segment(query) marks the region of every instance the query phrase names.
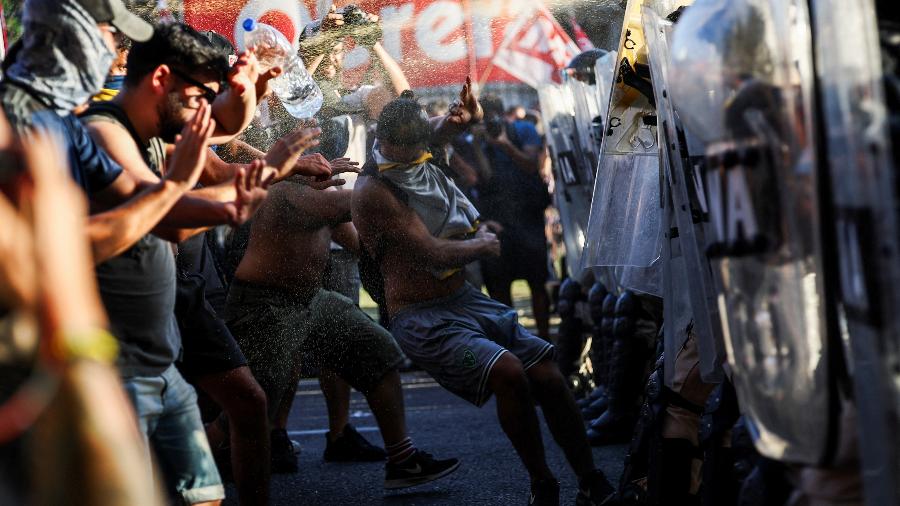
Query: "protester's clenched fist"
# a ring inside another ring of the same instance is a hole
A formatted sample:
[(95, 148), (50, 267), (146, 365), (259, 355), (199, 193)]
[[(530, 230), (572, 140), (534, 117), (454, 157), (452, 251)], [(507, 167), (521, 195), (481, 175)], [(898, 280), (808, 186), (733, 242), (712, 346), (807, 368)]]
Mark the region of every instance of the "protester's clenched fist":
[(499, 238), (486, 226), (482, 226), (477, 232), (475, 238), (483, 242), (483, 250), (485, 255), (490, 256), (499, 257), (501, 253), (501, 248)]

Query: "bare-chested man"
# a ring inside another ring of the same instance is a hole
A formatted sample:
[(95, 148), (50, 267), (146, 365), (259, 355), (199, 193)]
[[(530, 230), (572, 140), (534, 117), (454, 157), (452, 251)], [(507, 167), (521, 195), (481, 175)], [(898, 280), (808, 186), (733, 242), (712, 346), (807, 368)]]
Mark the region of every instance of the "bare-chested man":
[[(247, 250), (237, 270), (228, 296), (226, 320), (239, 343), (254, 374), (268, 397), (270, 421), (274, 419), (285, 396), (293, 396), (297, 383), (296, 364), (299, 359), (310, 360), (321, 370), (332, 371), (365, 395), (378, 423), (388, 456), (385, 480), (385, 488), (399, 488), (422, 484), (445, 476), (458, 469), (458, 459), (437, 460), (416, 448), (407, 435), (400, 378), (397, 368), (403, 358), (391, 335), (373, 321), (348, 298), (322, 288), (331, 239), (331, 227), (350, 221), (351, 191), (320, 191), (311, 187), (314, 183), (293, 177), (271, 187), (269, 197), (255, 216)], [(339, 174), (344, 168), (335, 166), (333, 171)]]
[(578, 506), (600, 504), (614, 491), (602, 473), (595, 468), (582, 419), (565, 381), (552, 358), (553, 346), (518, 325), (515, 311), (487, 297), (466, 282), (460, 269), (469, 263), (482, 258), (499, 255), (500, 245), (496, 236), (484, 227), (478, 228), (478, 214), (474, 207), (439, 168), (429, 162), (428, 147), (480, 119), (481, 110), (467, 83), (451, 113), (433, 127), (415, 100), (399, 99), (388, 104), (379, 119), (373, 156), (355, 187), (352, 214), (365, 249), (380, 265), (384, 277), (387, 303), (391, 318), (391, 330), (406, 355), (452, 392), (480, 407), (492, 394), (496, 395), (499, 421), (525, 465), (531, 478), (531, 504), (559, 505), (559, 484), (546, 462), (534, 399), (540, 402), (549, 428), (579, 478)]

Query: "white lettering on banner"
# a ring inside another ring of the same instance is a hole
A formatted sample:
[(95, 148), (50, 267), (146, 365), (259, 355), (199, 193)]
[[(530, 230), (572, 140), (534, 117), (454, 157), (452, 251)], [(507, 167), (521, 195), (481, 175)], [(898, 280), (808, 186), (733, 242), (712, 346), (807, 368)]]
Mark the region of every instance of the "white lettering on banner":
[(257, 20), (272, 11), (281, 13), (287, 17), (293, 26), (294, 32), (291, 42), (296, 49), (300, 33), (311, 19), (309, 11), (303, 3), (290, 0), (249, 0), (240, 11), (235, 22), (233, 36), (239, 51), (244, 51), (243, 37), (244, 31), (242, 25), (245, 19), (250, 18)]
[(401, 37), (403, 28), (413, 19), (414, 9), (414, 4), (410, 3), (406, 3), (398, 6), (386, 6), (380, 10), (380, 17), (382, 21), (383, 35), (382, 45), (385, 49), (396, 61), (403, 61), (402, 39)]
[(415, 33), (417, 42), (427, 57), (437, 62), (448, 63), (459, 61), (466, 56), (466, 44), (462, 37), (458, 36), (452, 38), (448, 43), (445, 39), (461, 29), (464, 23), (464, 16), (462, 8), (459, 3), (446, 1), (438, 1), (431, 4), (420, 13), (416, 21)]
[(368, 48), (358, 45), (344, 55), (343, 67), (347, 69), (354, 69), (369, 64), (370, 58), (370, 52)]
[(483, 13), (473, 13), (473, 17), (472, 26), (475, 50), (478, 58), (490, 58), (494, 52), (494, 42), (492, 30), (492, 17)]

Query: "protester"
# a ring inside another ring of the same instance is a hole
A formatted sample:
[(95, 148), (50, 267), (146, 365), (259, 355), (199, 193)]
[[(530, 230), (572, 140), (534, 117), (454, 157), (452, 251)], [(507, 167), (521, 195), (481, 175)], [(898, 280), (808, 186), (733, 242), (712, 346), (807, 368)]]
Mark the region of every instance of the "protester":
[[(249, 246), (235, 275), (228, 298), (227, 320), (269, 400), (270, 417), (274, 422), (282, 403), (291, 401), (298, 382), (296, 361), (301, 358), (309, 360), (325, 374), (336, 374), (365, 395), (379, 425), (387, 453), (384, 488), (401, 488), (429, 482), (447, 475), (456, 470), (459, 464), (456, 459), (438, 460), (416, 448), (407, 434), (398, 366), (403, 358), (388, 331), (376, 324), (349, 299), (323, 288), (323, 277), (331, 240), (330, 228), (350, 221), (351, 191), (321, 191), (308, 187), (309, 182), (292, 178), (273, 187), (271, 197), (263, 206), (253, 224)], [(362, 437), (345, 423), (340, 433), (341, 438), (358, 439)], [(291, 261), (303, 257), (304, 262)], [(343, 183), (337, 180), (325, 184)]]
[[(162, 462), (169, 491), (192, 504), (225, 498), (207, 441), (195, 435), (202, 426), (194, 392), (172, 365), (181, 352), (179, 331), (175, 323), (175, 265), (170, 249), (161, 239), (148, 235), (131, 250), (98, 266), (101, 292), (124, 350), (118, 363), (140, 419), (141, 427)], [(175, 142), (175, 133), (184, 128), (179, 145), (197, 150), (194, 159), (203, 167), (213, 126), (210, 107), (228, 70), (224, 56), (202, 35), (187, 26), (172, 23), (158, 27), (153, 37), (146, 43), (136, 43), (130, 52), (124, 90), (111, 102), (95, 104), (83, 115), (91, 134), (132, 176), (155, 184), (167, 166), (174, 170), (183, 155), (177, 147), (167, 165), (165, 143)], [(266, 194), (261, 161), (238, 173), (234, 181), (222, 187), (193, 191), (174, 210), (183, 227), (194, 228), (225, 223), (238, 225), (247, 219)], [(235, 398), (260, 398), (260, 418), (264, 412), (264, 401), (251, 377), (246, 382), (233, 381)], [(244, 364), (232, 340), (229, 352), (227, 331), (211, 344), (232, 360), (233, 370)], [(247, 500), (254, 494), (265, 502), (268, 483), (252, 474), (240, 482), (256, 485), (251, 493), (243, 494)], [(163, 226), (154, 233), (177, 240), (192, 232)], [(265, 433), (263, 424), (260, 431), (244, 435), (251, 446)], [(254, 421), (252, 410), (247, 415), (247, 425)], [(195, 316), (204, 316), (202, 305)], [(135, 312), (137, 300), (140, 313)]]
[(92, 98), (95, 101), (105, 101), (110, 100), (116, 96), (121, 90), (127, 70), (127, 59), (132, 43), (130, 39), (121, 32), (114, 32), (114, 36), (116, 48), (116, 55), (109, 73), (100, 92)]
[(500, 254), (500, 243), (495, 235), (478, 225), (478, 212), (445, 174), (428, 161), (427, 144), (436, 140), (443, 142), (481, 118), (482, 112), (467, 83), (450, 115), (438, 123), (434, 130), (416, 101), (400, 99), (389, 104), (380, 117), (373, 160), (368, 163), (354, 193), (353, 218), (365, 246), (379, 262), (385, 277), (387, 301), (391, 317), (391, 330), (406, 354), (445, 387), (478, 407), (484, 404), (492, 393), (496, 395), (499, 421), (525, 464), (532, 481), (531, 504), (559, 504), (559, 485), (545, 460), (542, 438), (532, 395), (540, 402), (548, 425), (579, 478), (578, 504), (600, 504), (613, 490), (601, 472), (595, 469), (582, 421), (573, 398), (552, 357), (553, 347), (516, 324), (516, 311), (491, 300), (466, 283), (460, 269), (473, 260)]
[[(93, 276), (89, 245), (83, 233), (87, 217), (87, 204), (81, 191), (68, 179), (63, 151), (53, 138), (39, 134), (17, 140), (0, 112), (0, 224), (0, 303), (22, 328), (24, 322), (35, 322), (40, 342), (35, 342), (38, 367), (13, 397), (0, 403), (0, 504), (57, 504), (78, 496), (85, 503), (102, 504), (112, 496), (133, 505), (156, 505), (153, 482), (132, 479), (145, 463), (141, 442), (134, 428), (135, 420), (111, 362), (116, 350)], [(3, 325), (3, 352), (8, 355), (15, 346)], [(24, 444), (28, 454), (41, 457), (26, 459), (16, 451)], [(51, 486), (35, 477), (58, 476)], [(14, 439), (31, 424), (35, 424), (26, 437)], [(10, 372), (6, 362), (0, 368), (4, 376)]]

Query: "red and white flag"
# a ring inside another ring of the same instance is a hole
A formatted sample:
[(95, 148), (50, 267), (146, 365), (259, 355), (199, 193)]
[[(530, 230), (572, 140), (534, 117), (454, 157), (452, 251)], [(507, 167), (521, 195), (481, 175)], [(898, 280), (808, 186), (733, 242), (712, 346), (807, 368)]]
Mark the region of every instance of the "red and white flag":
[(493, 65), (504, 70), (523, 82), (535, 88), (548, 83), (561, 81), (558, 71), (562, 69), (579, 53), (578, 48), (543, 4), (535, 3), (526, 7), (513, 22), (507, 27), (503, 42), (497, 50), (492, 61)]
[(5, 16), (2, 4), (0, 4), (0, 30), (2, 30), (2, 39), (0, 39), (0, 62), (5, 58), (7, 47), (7, 30)]
[(583, 29), (573, 15), (570, 19), (575, 37), (575, 42), (582, 51), (587, 51), (596, 48)]

